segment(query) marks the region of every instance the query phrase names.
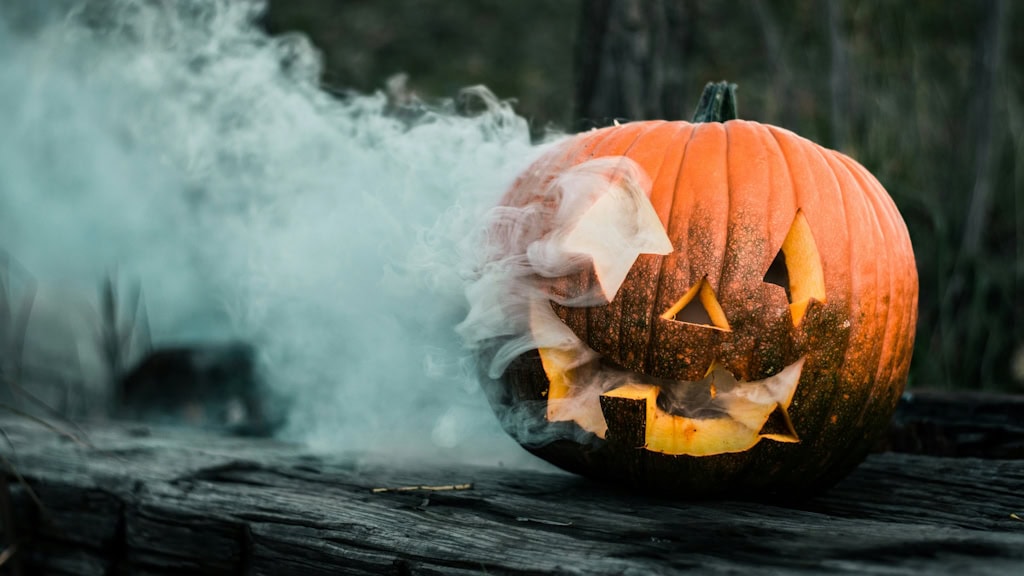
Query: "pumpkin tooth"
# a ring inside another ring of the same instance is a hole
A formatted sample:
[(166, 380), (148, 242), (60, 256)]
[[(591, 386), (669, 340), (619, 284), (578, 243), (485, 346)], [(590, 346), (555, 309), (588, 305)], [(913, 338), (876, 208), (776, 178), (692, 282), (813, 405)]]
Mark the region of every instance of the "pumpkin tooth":
[(823, 303), (823, 301), (813, 297), (796, 302), (790, 304), (790, 309), (794, 324), (794, 327), (799, 327), (803, 321), (811, 307), (816, 304)]
[[(786, 443), (800, 442), (788, 410), (806, 359), (801, 358), (776, 375), (754, 382), (739, 382), (729, 371), (719, 367), (711, 370), (705, 379), (697, 382), (652, 383), (647, 379), (632, 381), (599, 395), (600, 405), (607, 426), (606, 439), (614, 444), (624, 444), (662, 454), (701, 456), (748, 450), (763, 439)], [(665, 400), (665, 395), (679, 394), (678, 398)], [(776, 415), (780, 423), (771, 422)]]
[(708, 367), (704, 375), (705, 378), (709, 377), (715, 370), (726, 370), (723, 364), (721, 364), (718, 360), (714, 360)]
[[(787, 409), (782, 403), (778, 403), (767, 421), (761, 430), (761, 437), (785, 443), (792, 443), (799, 442), (799, 437), (796, 431)], [(771, 430), (779, 430), (777, 433)]]
[[(632, 373), (618, 386), (599, 395), (599, 400), (605, 424), (605, 438), (614, 443), (629, 443), (649, 451), (667, 454), (700, 456), (747, 450), (763, 439), (792, 444), (801, 440), (787, 411), (801, 376), (806, 357), (802, 357), (775, 375), (758, 381), (741, 382), (718, 362), (713, 362), (704, 379), (694, 382), (661, 380)], [(629, 423), (630, 418), (639, 418), (643, 423), (641, 427)]]

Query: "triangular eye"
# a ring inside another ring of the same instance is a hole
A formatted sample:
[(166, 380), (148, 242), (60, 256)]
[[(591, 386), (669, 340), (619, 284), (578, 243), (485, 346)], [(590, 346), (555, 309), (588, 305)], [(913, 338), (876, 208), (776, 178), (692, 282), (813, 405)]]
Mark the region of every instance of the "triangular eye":
[(795, 430), (787, 410), (780, 404), (778, 404), (760, 431), (761, 436), (781, 442), (799, 442), (799, 438)]
[(780, 249), (765, 275), (763, 280), (764, 282), (774, 284), (784, 288), (787, 297), (791, 302), (789, 273), (786, 264), (785, 253)]
[(778, 285), (784, 287), (789, 303), (794, 326), (798, 326), (802, 320), (810, 303), (815, 300), (822, 303), (826, 301), (824, 280), (821, 259), (809, 225), (802, 211), (798, 210), (796, 217), (780, 249), (764, 276), (764, 282)]
[(699, 282), (688, 290), (675, 304), (663, 313), (661, 317), (668, 320), (673, 320), (690, 324), (701, 325), (725, 331), (731, 331), (729, 324), (713, 290), (705, 277)]

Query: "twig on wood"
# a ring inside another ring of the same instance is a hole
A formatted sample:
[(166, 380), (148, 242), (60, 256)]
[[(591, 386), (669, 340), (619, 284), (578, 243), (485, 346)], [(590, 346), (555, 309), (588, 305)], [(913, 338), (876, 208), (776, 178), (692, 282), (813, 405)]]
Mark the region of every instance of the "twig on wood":
[(529, 522), (536, 523), (553, 526), (557, 526), (566, 527), (573, 526), (573, 522), (569, 521), (559, 521), (526, 517), (516, 517), (516, 521), (521, 522)]
[(18, 547), (17, 544), (12, 544), (9, 546), (0, 553), (0, 566), (4, 566), (8, 561), (16, 552)]
[(428, 485), (416, 485), (396, 487), (380, 487), (371, 489), (371, 493), (403, 492), (416, 491), (453, 491), (470, 490), (474, 488), (472, 483), (459, 484), (437, 485), (432, 486)]

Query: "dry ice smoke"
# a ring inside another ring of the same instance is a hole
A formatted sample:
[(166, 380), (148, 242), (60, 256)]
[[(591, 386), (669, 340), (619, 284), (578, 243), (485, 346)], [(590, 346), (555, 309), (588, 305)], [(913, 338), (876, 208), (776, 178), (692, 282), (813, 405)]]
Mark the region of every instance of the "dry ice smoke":
[[(37, 279), (41, 295), (28, 331), (34, 347), (71, 347), (86, 366), (95, 362), (94, 329), (97, 285), (109, 271), (142, 284), (155, 344), (242, 339), (256, 344), (267, 383), (293, 400), (286, 435), (330, 450), (377, 449), (399, 456), (434, 453), (510, 461), (522, 452), (499, 429), (478, 387), (473, 367), (454, 327), (467, 316), (466, 279), (477, 272), (473, 240), (511, 181), (543, 150), (530, 144), (527, 125), (507, 106), (479, 91), (487, 110), (472, 119), (436, 110), (410, 125), (386, 115), (383, 95), (354, 96), (340, 101), (319, 89), (319, 57), (302, 36), (268, 37), (253, 24), (263, 4), (238, 0), (56, 2), (12, 0), (0, 7), (0, 246)], [(470, 340), (481, 338), (496, 319), (488, 317), (487, 327), (465, 328)]]
[[(596, 404), (600, 393), (623, 383), (626, 373), (596, 367), (598, 355), (557, 318), (549, 302), (571, 307), (600, 305), (611, 301), (640, 253), (670, 253), (672, 246), (649, 200), (651, 181), (643, 169), (628, 157), (607, 156), (564, 167), (552, 157), (539, 162), (523, 175), (511, 194), (485, 217), (486, 227), (477, 256), (477, 272), (466, 289), (471, 311), (457, 329), (468, 347), (478, 352), (482, 379), (498, 380), (512, 361), (525, 352), (538, 348), (558, 349), (567, 362), (565, 369), (588, 366), (587, 391), (576, 397), (578, 402)], [(535, 426), (523, 419), (523, 412), (514, 406), (500, 414), (505, 428), (526, 444), (542, 444), (553, 439), (551, 434), (574, 433), (572, 428)]]
[[(644, 219), (652, 213), (648, 199), (650, 184), (648, 177), (636, 163), (626, 157), (614, 156), (587, 161), (551, 175), (546, 174), (547, 166), (534, 167), (540, 174), (524, 173), (529, 200), (521, 205), (505, 205), (494, 208), (486, 215), (487, 227), (478, 260), (478, 272), (466, 289), (471, 311), (457, 329), (469, 347), (479, 347), (497, 340), (503, 342), (485, 369), (489, 377), (497, 379), (514, 358), (529, 350), (539, 347), (573, 349), (578, 347), (577, 340), (555, 317), (547, 302), (553, 301), (566, 306), (592, 306), (610, 302), (621, 280), (608, 291), (596, 282), (588, 286), (574, 281), (573, 277), (591, 272), (601, 259), (625, 257), (627, 271), (637, 254), (648, 251), (647, 245), (659, 242), (648, 234)], [(618, 219), (591, 222), (602, 200), (615, 205)], [(556, 281), (569, 277), (569, 285), (582, 286), (569, 294), (555, 286)], [(586, 235), (587, 246), (577, 241)]]

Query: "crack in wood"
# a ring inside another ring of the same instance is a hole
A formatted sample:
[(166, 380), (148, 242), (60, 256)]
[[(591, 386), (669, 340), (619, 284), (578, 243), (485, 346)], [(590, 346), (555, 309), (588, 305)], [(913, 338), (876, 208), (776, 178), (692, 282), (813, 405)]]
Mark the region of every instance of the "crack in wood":
[[(593, 573), (602, 574), (769, 570), (781, 574), (809, 572), (958, 574), (964, 572), (1003, 574), (1024, 563), (1024, 529), (1019, 488), (1024, 484), (1024, 461), (958, 460), (890, 453), (872, 456), (858, 471), (827, 494), (808, 501), (783, 505), (750, 502), (682, 502), (644, 497), (562, 474), (476, 466), (392, 468), (324, 456), (314, 462), (296, 455), (297, 449), (266, 441), (203, 437), (158, 429), (148, 438), (135, 438), (113, 423), (89, 432), (100, 450), (118, 447), (120, 459), (103, 458), (13, 420), (0, 422), (18, 448), (20, 469), (57, 521), (58, 529), (48, 529), (31, 510), (24, 492), (11, 490), (23, 534), (32, 536), (23, 553), (33, 571), (92, 575), (134, 572), (217, 574), (483, 574)], [(450, 485), (453, 477), (473, 483), (473, 490), (370, 493), (374, 486)]]

